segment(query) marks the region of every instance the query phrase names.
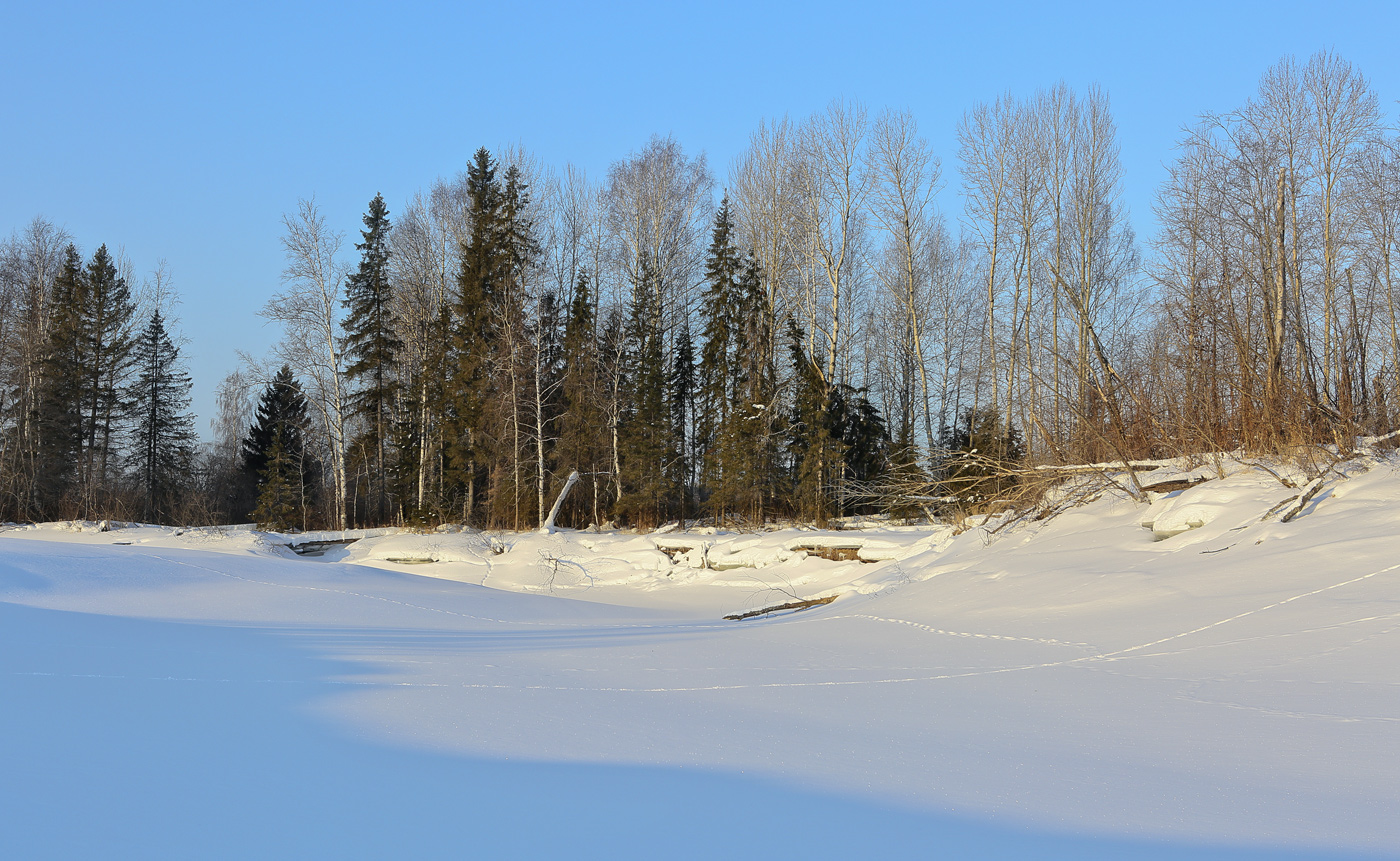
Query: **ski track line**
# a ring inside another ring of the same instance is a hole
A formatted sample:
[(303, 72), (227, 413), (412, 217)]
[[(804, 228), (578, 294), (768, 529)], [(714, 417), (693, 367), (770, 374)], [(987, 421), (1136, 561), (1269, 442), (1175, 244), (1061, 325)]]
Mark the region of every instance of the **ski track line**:
[[(1133, 655), (1134, 658), (1171, 657), (1209, 649), (1227, 648), (1240, 645), (1337, 630), (1364, 623), (1400, 618), (1400, 612), (1349, 620), (1332, 624), (1270, 634), (1264, 634), (1199, 645)], [(1392, 627), (1368, 635), (1358, 640), (1349, 642), (1318, 653), (1306, 655), (1306, 658), (1313, 659), (1331, 654), (1371, 638), (1389, 633), (1397, 629)], [(1291, 658), (1287, 663), (1295, 662)]]
[(1387, 688), (1400, 688), (1400, 681), (1374, 681), (1339, 679), (1246, 678), (1237, 676), (1199, 677), (1186, 677), (1129, 673), (1091, 666), (1085, 669), (1101, 674), (1147, 682), (1173, 682), (1196, 685), (1213, 684), (1230, 684), (1235, 685), (1268, 684), (1308, 686), (1341, 686)]
[(1232, 710), (1254, 712), (1270, 716), (1317, 720), (1327, 720), (1339, 723), (1400, 723), (1400, 717), (1374, 716), (1361, 716), (1326, 713), (1302, 712), (1225, 701), (1204, 699), (1186, 694), (1178, 694), (1175, 698), (1182, 701), (1204, 705), (1228, 708)]
[(1205, 631), (1309, 597), (1366, 580), (1375, 576), (1400, 569), (1400, 563), (1370, 573), (1293, 596), (1262, 607), (1249, 610), (1203, 626), (1156, 640), (1119, 650), (1076, 660), (1118, 660), (1135, 652)]
[(840, 615), (795, 620), (795, 623), (809, 623), (850, 619), (860, 619), (891, 624), (903, 625), (934, 634), (951, 637), (1039, 643), (1041, 644), (1082, 648), (1093, 648), (1092, 644), (1057, 640), (1046, 638), (1036, 638), (973, 632), (951, 631), (907, 620), (890, 618), (867, 614), (844, 614)]

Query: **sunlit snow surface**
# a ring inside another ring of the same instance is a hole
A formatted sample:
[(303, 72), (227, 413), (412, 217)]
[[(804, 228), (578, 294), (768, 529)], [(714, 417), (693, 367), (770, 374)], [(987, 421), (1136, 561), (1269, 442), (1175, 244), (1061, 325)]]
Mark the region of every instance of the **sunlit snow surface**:
[[(1001, 528), (879, 528), (858, 532), (385, 535), (305, 560), (258, 534), (133, 528), (102, 532), (53, 525), (0, 531), (0, 858), (387, 857), (1400, 857), (1400, 470), (1383, 462), (1334, 476), (1292, 523), (1260, 518), (1298, 491), (1249, 469), (1140, 506), (1112, 493), (1050, 519)], [(721, 615), (832, 593), (838, 601), (796, 614), (732, 623)], [(867, 562), (826, 562), (799, 548), (855, 540)], [(1146, 525), (1168, 516), (1189, 528), (1163, 541)]]

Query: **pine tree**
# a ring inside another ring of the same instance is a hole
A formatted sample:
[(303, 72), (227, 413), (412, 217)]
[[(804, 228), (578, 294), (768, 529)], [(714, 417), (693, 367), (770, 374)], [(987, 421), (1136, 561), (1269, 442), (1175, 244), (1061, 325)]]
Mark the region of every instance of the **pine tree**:
[(168, 335), (162, 315), (156, 310), (136, 343), (134, 353), (138, 379), (128, 392), (133, 422), (130, 462), (141, 490), (143, 520), (167, 523), (176, 513), (176, 504), (192, 473), (195, 436), (193, 416), (185, 412), (190, 404), (191, 379), (182, 369), (178, 348)]
[(277, 494), (283, 493), (282, 486), (288, 487), (296, 500), (294, 520), (304, 525), (317, 487), (319, 465), (308, 449), (306, 436), (309, 425), (307, 400), (289, 366), (283, 365), (263, 393), (256, 410), (255, 421), (242, 445), (242, 472), (256, 483), (259, 505), (270, 481), (278, 483)]
[(393, 374), (394, 361), (402, 345), (396, 334), (389, 266), (389, 241), (390, 221), (382, 195), (376, 194), (363, 220), (362, 242), (355, 245), (362, 255), (358, 269), (346, 280), (346, 297), (343, 302), (349, 313), (344, 323), (345, 335), (344, 348), (348, 361), (345, 374), (346, 381), (357, 387), (349, 399), (349, 413), (363, 424), (364, 430), (351, 447), (369, 454), (369, 514), (376, 523), (384, 523), (389, 518), (390, 458), (388, 450), (394, 435), (392, 426), (399, 393), (398, 383)]

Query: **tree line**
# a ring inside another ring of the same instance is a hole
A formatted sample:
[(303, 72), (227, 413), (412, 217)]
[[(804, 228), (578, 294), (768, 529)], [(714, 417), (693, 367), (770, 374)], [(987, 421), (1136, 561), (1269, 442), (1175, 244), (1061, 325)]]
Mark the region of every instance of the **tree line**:
[[(941, 163), (909, 114), (838, 101), (807, 119), (763, 121), (721, 187), (703, 156), (689, 156), (675, 139), (656, 137), (594, 181), (578, 168), (551, 169), (520, 148), (477, 152), (462, 175), (438, 179), (392, 214), (379, 195), (370, 202), (352, 253), (312, 200), (284, 217), (285, 285), (262, 311), (285, 335), (270, 357), (245, 361), (220, 387), (213, 443), (197, 455), (182, 415), (187, 379), (178, 374), (137, 403), (138, 345), (163, 334), (138, 334), (94, 258), (79, 266), (60, 233), (39, 222), (4, 246), (1, 350), (4, 517), (70, 516), (117, 505), (171, 519), (171, 498), (197, 499), (208, 516), (294, 527), (453, 522), (514, 530), (539, 524), (571, 471), (582, 475), (558, 522), (654, 524), (674, 519), (756, 523), (778, 516), (819, 522), (852, 512), (994, 505), (1007, 480), (989, 475), (1008, 462), (1083, 463), (1238, 449), (1278, 454), (1391, 429), (1400, 392), (1400, 349), (1391, 265), (1400, 208), (1398, 141), (1365, 77), (1334, 53), (1272, 66), (1243, 107), (1186, 125), (1154, 204), (1160, 228), (1144, 250), (1129, 224), (1115, 127), (1106, 93), (1059, 86), (974, 106), (957, 123), (957, 202), (944, 213)], [(84, 338), (83, 374), (60, 372), (66, 325), (59, 310), (77, 299), (75, 284), (112, 335)], [(185, 486), (161, 485), (167, 467)]]

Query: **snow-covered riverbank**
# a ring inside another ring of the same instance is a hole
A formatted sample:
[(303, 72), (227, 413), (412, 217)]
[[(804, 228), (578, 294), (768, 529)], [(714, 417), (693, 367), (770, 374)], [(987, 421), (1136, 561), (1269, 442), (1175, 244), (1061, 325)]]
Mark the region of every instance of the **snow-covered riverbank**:
[[(1049, 519), (995, 527), (879, 527), (858, 531), (487, 534), (379, 534), (307, 559), (250, 530), (86, 529), (54, 524), (0, 531), (0, 746), (5, 764), (0, 854), (10, 857), (280, 856), (535, 855), (618, 857), (804, 854), (840, 858), (916, 845), (968, 855), (1083, 857), (1231, 857), (1395, 853), (1400, 836), (1400, 470), (1390, 461), (1331, 475), (1295, 519), (1279, 523), (1277, 506), (1300, 492), (1250, 469), (1159, 498), (1150, 508), (1111, 493)], [(834, 593), (835, 602), (796, 613), (734, 623), (722, 615)]]

